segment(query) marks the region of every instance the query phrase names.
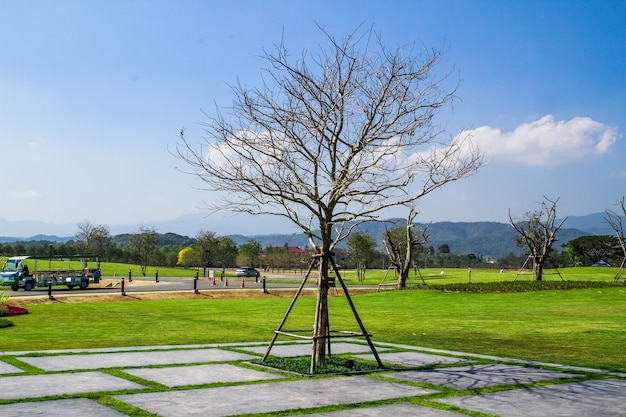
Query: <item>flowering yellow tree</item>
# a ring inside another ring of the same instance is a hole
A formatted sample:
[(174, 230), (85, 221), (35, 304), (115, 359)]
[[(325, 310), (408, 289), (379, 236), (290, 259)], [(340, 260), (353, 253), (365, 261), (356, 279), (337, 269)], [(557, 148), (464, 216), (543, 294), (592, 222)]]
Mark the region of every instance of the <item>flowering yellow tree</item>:
[(186, 247), (179, 251), (177, 261), (177, 265), (184, 266), (188, 266), (188, 264), (191, 259), (191, 255), (193, 251), (194, 250), (190, 247)]

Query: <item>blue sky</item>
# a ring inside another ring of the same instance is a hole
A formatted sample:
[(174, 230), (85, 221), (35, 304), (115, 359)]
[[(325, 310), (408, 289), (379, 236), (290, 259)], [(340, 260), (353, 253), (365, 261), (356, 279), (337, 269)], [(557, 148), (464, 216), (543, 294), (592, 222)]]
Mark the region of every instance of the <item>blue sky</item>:
[[(487, 165), (471, 178), (452, 184), (426, 197), (418, 207), (421, 212), (416, 221), (507, 221), (509, 209), (516, 218), (535, 208), (542, 197), (559, 198), (559, 215), (582, 215), (603, 211), (626, 193), (626, 147), (623, 136), (626, 129), (626, 1), (337, 1), (236, 1), (0, 0), (0, 147), (3, 157), (1, 218), (11, 221), (31, 220), (72, 225), (87, 219), (98, 224), (150, 224), (201, 211), (212, 196), (197, 189), (195, 179), (176, 170), (185, 166), (171, 154), (182, 126), (191, 142), (200, 143), (205, 115), (232, 102), (230, 86), (238, 80), (251, 86), (259, 82), (264, 61), (258, 55), (280, 41), (282, 35), (290, 50), (316, 49), (325, 41), (315, 22), (339, 39), (361, 24), (380, 33), (386, 46), (422, 45), (447, 51), (439, 68), (461, 78), (455, 106), (442, 112), (438, 121), (454, 134), (469, 129), (486, 156)], [(244, 232), (251, 234), (285, 231), (287, 226), (264, 220), (210, 216), (201, 228), (222, 234)]]

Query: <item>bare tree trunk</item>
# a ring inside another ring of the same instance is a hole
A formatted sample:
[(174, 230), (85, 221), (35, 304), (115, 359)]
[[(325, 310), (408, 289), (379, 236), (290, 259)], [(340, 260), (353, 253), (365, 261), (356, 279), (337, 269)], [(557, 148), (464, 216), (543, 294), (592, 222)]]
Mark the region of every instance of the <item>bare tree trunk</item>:
[(535, 279), (537, 281), (542, 281), (543, 270), (544, 266), (544, 258), (540, 256), (536, 256), (535, 255), (533, 264)]
[(362, 283), (365, 279), (366, 265), (360, 263), (357, 270), (358, 277), (358, 281)]
[(324, 363), (326, 355), (326, 343), (328, 335), (329, 320), (328, 313), (328, 273), (329, 255), (327, 251), (321, 254), (319, 266), (319, 274), (317, 286), (317, 298), (314, 327), (313, 332), (315, 352), (314, 353), (316, 364)]
[(408, 270), (405, 270), (403, 269), (399, 271), (398, 282), (398, 289), (401, 289), (406, 288), (406, 282), (408, 278)]
[(406, 288), (406, 282), (408, 278), (411, 263), (412, 259), (412, 249), (414, 240), (413, 237), (413, 230), (414, 226), (412, 222), (416, 214), (413, 210), (411, 210), (407, 219), (406, 234), (406, 251), (404, 261), (400, 263), (398, 270), (398, 289)]

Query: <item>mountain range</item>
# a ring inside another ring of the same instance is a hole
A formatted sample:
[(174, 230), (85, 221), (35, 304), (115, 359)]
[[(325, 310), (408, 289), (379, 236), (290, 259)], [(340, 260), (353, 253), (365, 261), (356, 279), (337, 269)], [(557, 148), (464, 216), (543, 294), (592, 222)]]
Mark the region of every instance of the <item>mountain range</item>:
[[(518, 255), (522, 250), (512, 241), (516, 233), (508, 223), (481, 221), (479, 222), (436, 222), (431, 224), (415, 223), (420, 227), (426, 227), (429, 238), (428, 244), (435, 247), (445, 244), (449, 246), (451, 253), (456, 254), (474, 253), (478, 255), (489, 256), (497, 259), (513, 253)], [(308, 238), (302, 233), (254, 233), (258, 220), (239, 219), (226, 221), (222, 218), (208, 217), (204, 214), (190, 214), (167, 221), (156, 222), (146, 227), (153, 227), (161, 233), (171, 233), (193, 237), (201, 230), (212, 231), (219, 235), (232, 237), (239, 245), (252, 239), (259, 241), (263, 247), (284, 245), (304, 247), (308, 245)], [(12, 242), (22, 240), (40, 240), (62, 242), (71, 240), (77, 229), (76, 224), (59, 225), (49, 223), (24, 221), (12, 222), (0, 218), (0, 242)], [(559, 240), (553, 247), (558, 250), (568, 241), (584, 235), (614, 235), (613, 231), (605, 221), (605, 213), (595, 213), (583, 216), (569, 216), (557, 236)], [(384, 222), (373, 222), (358, 226), (355, 230), (367, 232), (377, 241), (381, 241), (385, 230), (406, 224), (404, 219), (390, 219)], [(111, 235), (115, 235), (136, 232), (142, 225), (120, 225), (110, 226)], [(248, 230), (253, 233), (228, 233), (228, 229)]]

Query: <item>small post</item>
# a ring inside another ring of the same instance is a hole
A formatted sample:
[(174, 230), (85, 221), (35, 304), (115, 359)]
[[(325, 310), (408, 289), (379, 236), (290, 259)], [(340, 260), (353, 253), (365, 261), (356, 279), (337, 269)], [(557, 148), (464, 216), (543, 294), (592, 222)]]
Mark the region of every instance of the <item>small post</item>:
[(263, 293), (267, 293), (266, 286), (266, 278), (265, 275), (262, 279), (262, 289)]
[(159, 282), (158, 271), (157, 269), (155, 272), (155, 282), (157, 283)]
[(197, 290), (198, 274), (199, 274), (197, 270), (196, 273), (194, 280), (194, 294), (199, 294), (199, 291)]
[(48, 298), (51, 300), (55, 299), (54, 298), (52, 294), (52, 280), (50, 279), (48, 279)]
[(128, 280), (129, 283), (132, 282), (132, 272), (129, 268), (128, 275), (129, 279)]
[(122, 296), (126, 296), (125, 289), (124, 291), (125, 283), (125, 279), (126, 278), (122, 277), (121, 282), (121, 294)]

